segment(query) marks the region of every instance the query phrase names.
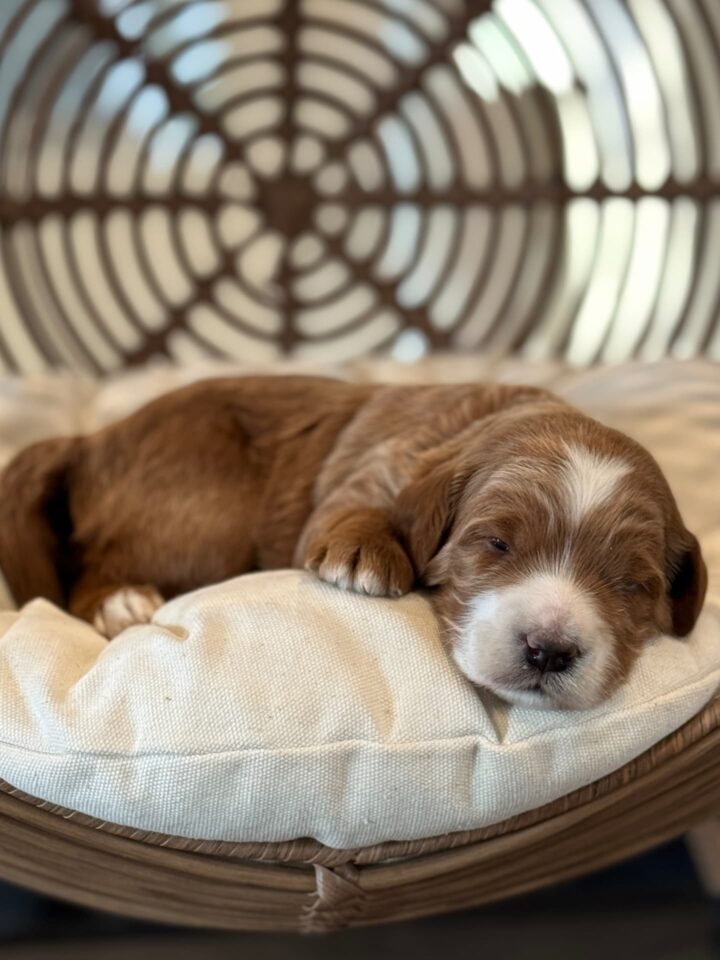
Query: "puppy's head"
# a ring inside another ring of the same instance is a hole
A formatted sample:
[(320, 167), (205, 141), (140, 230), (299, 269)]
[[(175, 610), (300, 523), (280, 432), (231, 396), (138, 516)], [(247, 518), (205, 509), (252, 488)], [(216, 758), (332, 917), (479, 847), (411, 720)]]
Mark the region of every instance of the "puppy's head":
[(436, 606), (446, 626), (455, 661), (468, 678), (512, 702), (573, 708), (593, 706), (614, 691), (626, 676), (646, 640), (658, 631), (684, 637), (693, 627), (705, 597), (706, 573), (697, 540), (684, 526), (669, 488), (655, 460), (633, 440), (561, 405), (541, 412), (499, 414), (469, 431), (456, 455), (435, 466), (401, 494), (398, 517), (421, 581), (435, 591)]

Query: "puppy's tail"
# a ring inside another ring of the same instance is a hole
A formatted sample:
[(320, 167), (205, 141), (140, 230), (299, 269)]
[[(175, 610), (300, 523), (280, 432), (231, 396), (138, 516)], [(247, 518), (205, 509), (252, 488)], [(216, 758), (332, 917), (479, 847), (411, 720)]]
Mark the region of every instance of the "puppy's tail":
[(66, 588), (67, 553), (72, 526), (67, 494), (67, 475), (76, 453), (78, 442), (77, 438), (58, 438), (37, 443), (25, 449), (12, 460), (0, 477), (0, 567), (17, 604), (21, 605), (33, 598), (42, 596), (59, 605), (65, 605)]

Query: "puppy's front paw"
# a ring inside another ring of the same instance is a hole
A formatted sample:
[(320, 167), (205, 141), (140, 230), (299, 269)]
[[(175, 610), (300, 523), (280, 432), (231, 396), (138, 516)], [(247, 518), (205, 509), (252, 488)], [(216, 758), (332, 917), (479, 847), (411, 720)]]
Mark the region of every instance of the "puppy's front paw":
[(409, 559), (398, 541), (389, 536), (381, 536), (359, 543), (354, 539), (344, 537), (340, 534), (331, 534), (327, 540), (319, 539), (311, 544), (305, 559), (305, 568), (314, 572), (323, 580), (345, 589), (374, 596), (388, 596), (397, 597), (409, 593), (414, 581), (414, 572)]
[(150, 622), (154, 613), (164, 602), (162, 597), (153, 587), (123, 587), (110, 594), (101, 602), (93, 619), (93, 627), (107, 638), (112, 639), (131, 626)]

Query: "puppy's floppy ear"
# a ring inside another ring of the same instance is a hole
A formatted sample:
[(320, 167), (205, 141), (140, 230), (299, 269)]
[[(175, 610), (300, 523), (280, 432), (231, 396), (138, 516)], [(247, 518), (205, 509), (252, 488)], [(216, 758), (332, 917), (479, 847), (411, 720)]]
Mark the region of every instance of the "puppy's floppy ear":
[(407, 549), (418, 577), (422, 577), (430, 562), (442, 546), (454, 520), (456, 509), (467, 479), (467, 471), (463, 471), (455, 461), (430, 468), (422, 478), (415, 481), (402, 490), (397, 499), (393, 513), (393, 522)]
[(692, 630), (703, 606), (707, 585), (707, 572), (699, 544), (695, 536), (684, 529), (681, 540), (683, 550), (671, 560), (668, 590), (672, 621), (672, 634), (678, 637), (684, 637)]

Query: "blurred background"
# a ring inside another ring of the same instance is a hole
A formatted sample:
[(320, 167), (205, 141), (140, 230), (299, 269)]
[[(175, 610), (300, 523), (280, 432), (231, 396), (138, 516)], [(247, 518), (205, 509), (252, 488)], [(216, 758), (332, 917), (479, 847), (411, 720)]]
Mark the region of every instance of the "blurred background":
[[(0, 4), (0, 372), (31, 374), (57, 367), (100, 377), (133, 366), (227, 359), (262, 366), (284, 358), (334, 364), (376, 352), (410, 363), (436, 351), (562, 359), (574, 364), (720, 354), (720, 2), (716, 0), (3, 0)], [(706, 958), (720, 956), (716, 900), (701, 884), (682, 841), (625, 865), (553, 891), (458, 916), (310, 941), (278, 936), (187, 934), (95, 915), (0, 885), (0, 939), (5, 957), (174, 956), (318, 957), (409, 950), (418, 958), (470, 948), (512, 957)]]
[(564, 357), (573, 363), (705, 354), (720, 358), (718, 243), (720, 239), (720, 4), (715, 0), (75, 0), (2, 0), (0, 21), (0, 367), (29, 372), (50, 364), (101, 373), (164, 356), (185, 363), (209, 355), (267, 364), (283, 354), (332, 363), (380, 349), (409, 362), (433, 350), (520, 351), (529, 358)]

